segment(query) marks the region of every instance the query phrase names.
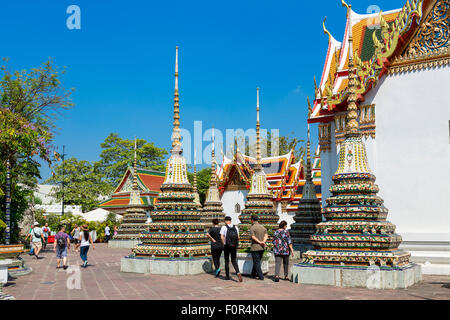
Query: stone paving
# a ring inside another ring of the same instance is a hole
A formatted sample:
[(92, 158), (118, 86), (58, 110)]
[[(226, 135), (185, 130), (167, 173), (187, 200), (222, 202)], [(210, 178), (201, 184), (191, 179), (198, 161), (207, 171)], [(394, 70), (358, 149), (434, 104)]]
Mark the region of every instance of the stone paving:
[[(34, 257), (24, 254), (27, 265), (33, 268), (33, 273), (19, 277), (14, 282), (3, 288), (3, 292), (14, 297), (18, 300), (29, 299), (73, 300), (140, 299), (205, 300), (216, 299), (237, 300), (318, 299), (340, 299), (344, 300), (361, 299), (385, 299), (389, 300), (400, 299), (436, 299), (441, 300), (450, 299), (450, 276), (424, 276), (423, 282), (405, 290), (373, 290), (358, 288), (343, 288), (296, 284), (282, 280), (278, 283), (273, 282), (270, 276), (273, 272), (273, 265), (269, 273), (269, 277), (262, 281), (244, 277), (244, 283), (239, 283), (234, 275), (231, 281), (215, 278), (208, 274), (181, 277), (157, 275), (148, 275), (125, 273), (120, 272), (120, 258), (130, 253), (130, 249), (117, 249), (109, 248), (104, 244), (95, 244), (95, 250), (90, 249), (88, 256), (90, 267), (77, 269), (81, 262), (77, 253), (70, 249), (68, 270), (56, 269), (56, 260), (53, 251), (48, 250), (42, 253), (43, 259), (38, 260)], [(68, 289), (67, 282), (71, 286), (76, 288), (76, 281), (72, 280), (77, 274), (81, 275), (80, 289)]]

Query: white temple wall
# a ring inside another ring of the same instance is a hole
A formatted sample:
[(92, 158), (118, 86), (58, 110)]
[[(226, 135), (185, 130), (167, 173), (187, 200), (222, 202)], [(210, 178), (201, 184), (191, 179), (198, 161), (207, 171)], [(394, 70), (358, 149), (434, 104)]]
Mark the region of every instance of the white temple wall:
[(388, 219), (397, 225), (397, 232), (401, 234), (406, 241), (450, 241), (450, 150), (449, 131), (450, 109), (450, 92), (449, 87), (450, 67), (442, 67), (429, 70), (424, 70), (395, 75), (388, 75), (367, 95), (364, 104), (375, 104), (376, 124), (376, 136), (375, 143), (367, 143), (367, 149), (370, 165), (377, 178), (377, 183), (380, 187), (380, 195), (385, 201), (386, 208), (390, 209)]
[[(240, 223), (238, 217), (241, 213), (241, 212), (245, 207), (245, 202), (248, 192), (247, 190), (226, 190), (223, 194), (221, 199), (223, 205), (224, 213), (232, 218), (232, 223), (236, 225)], [(236, 204), (239, 204), (240, 208), (240, 212), (236, 212)]]

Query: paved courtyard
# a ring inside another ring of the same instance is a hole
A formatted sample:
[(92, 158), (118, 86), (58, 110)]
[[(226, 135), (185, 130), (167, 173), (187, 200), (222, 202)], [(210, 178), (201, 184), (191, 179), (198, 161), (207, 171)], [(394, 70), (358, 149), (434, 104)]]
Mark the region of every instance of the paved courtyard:
[[(450, 299), (450, 276), (424, 276), (423, 282), (405, 290), (374, 290), (355, 288), (341, 288), (295, 284), (288, 281), (273, 282), (269, 276), (263, 282), (244, 277), (244, 283), (238, 283), (235, 275), (231, 281), (216, 278), (207, 274), (181, 277), (120, 273), (120, 258), (130, 253), (129, 249), (110, 249), (104, 244), (96, 244), (95, 250), (89, 249), (89, 261), (90, 265), (87, 269), (80, 268), (80, 289), (68, 289), (67, 283), (73, 287), (76, 282), (73, 277), (78, 272), (70, 273), (62, 269), (56, 270), (56, 261), (53, 251), (48, 250), (42, 254), (43, 259), (38, 260), (25, 254), (23, 255), (28, 266), (32, 267), (33, 272), (28, 275), (19, 277), (11, 284), (3, 288), (4, 293), (14, 296), (17, 300), (28, 299), (49, 299), (53, 300), (70, 299), (91, 300), (102, 299), (184, 299), (195, 300), (224, 299), (230, 300), (325, 299)], [(71, 249), (69, 255), (69, 264), (75, 268), (80, 265), (80, 257)], [(274, 274), (272, 265), (269, 275)]]

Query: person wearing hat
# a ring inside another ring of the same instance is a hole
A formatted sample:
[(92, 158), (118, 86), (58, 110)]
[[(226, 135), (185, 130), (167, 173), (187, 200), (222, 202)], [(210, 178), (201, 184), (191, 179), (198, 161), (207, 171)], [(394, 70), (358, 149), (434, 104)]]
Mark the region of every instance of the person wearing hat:
[(92, 248), (95, 249), (94, 244), (92, 240), (92, 238), (89, 232), (88, 226), (86, 224), (81, 227), (80, 238), (79, 237), (80, 243), (80, 258), (82, 259), (83, 263), (82, 267), (86, 268), (88, 264), (87, 258), (87, 254), (90, 246), (92, 243)]
[(34, 222), (34, 227), (31, 232), (32, 240), (32, 245), (34, 249), (34, 255), (37, 259), (41, 259), (40, 258), (38, 255), (42, 248), (42, 243), (44, 240), (43, 232), (41, 228), (40, 229), (39, 224), (36, 220), (36, 222)]

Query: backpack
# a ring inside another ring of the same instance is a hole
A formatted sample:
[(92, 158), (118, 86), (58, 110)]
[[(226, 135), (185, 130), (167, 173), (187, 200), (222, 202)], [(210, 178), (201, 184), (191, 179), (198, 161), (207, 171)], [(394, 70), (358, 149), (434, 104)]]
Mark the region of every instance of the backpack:
[(239, 239), (237, 230), (235, 226), (233, 224), (233, 227), (228, 227), (228, 225), (226, 225), (227, 231), (225, 242), (225, 244), (229, 246), (236, 247), (238, 246), (238, 239)]
[(62, 248), (66, 247), (66, 241), (64, 237), (59, 237), (57, 240), (57, 244), (59, 247), (59, 248), (63, 249)]

